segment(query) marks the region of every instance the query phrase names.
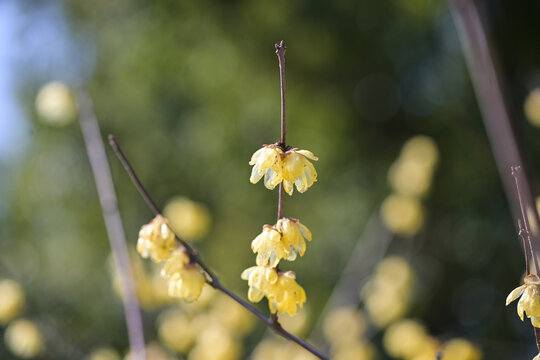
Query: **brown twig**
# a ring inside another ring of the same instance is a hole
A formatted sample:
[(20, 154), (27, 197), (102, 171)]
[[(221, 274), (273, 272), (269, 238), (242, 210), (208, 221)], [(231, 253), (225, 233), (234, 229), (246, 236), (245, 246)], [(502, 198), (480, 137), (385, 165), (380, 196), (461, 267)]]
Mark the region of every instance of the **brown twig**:
[[(280, 144), (282, 149), (286, 150), (286, 99), (285, 94), (286, 90), (285, 81), (285, 53), (287, 48), (282, 40), (279, 44), (275, 44), (275, 51), (278, 57), (280, 73), (280, 80), (281, 102), (281, 135)], [(282, 182), (279, 187), (278, 202), (278, 207), (277, 220), (281, 219), (283, 216), (283, 211), (284, 189)]]
[[(175, 234), (176, 239), (181, 245), (185, 247), (192, 262), (197, 264), (205, 273), (208, 277), (207, 281), (211, 286), (227, 295), (253, 314), (269, 327), (273, 329), (276, 333), (284, 338), (294, 342), (321, 359), (330, 359), (324, 354), (310, 344), (288, 332), (272, 319), (267, 317), (245, 301), (236, 295), (222, 284), (217, 277), (204, 263), (199, 256), (197, 252), (182, 239)], [(161, 215), (161, 212), (146, 190), (137, 176), (133, 168), (127, 159), (113, 135), (109, 135), (109, 141), (113, 149), (139, 192), (147, 204), (156, 215)]]
[(85, 90), (79, 89), (76, 93), (81, 128), (98, 193), (116, 271), (119, 276), (127, 328), (132, 354), (136, 360), (146, 360), (143, 325), (138, 300), (136, 295), (132, 269), (126, 242), (126, 238), (117, 204), (117, 200), (103, 141), (102, 140), (97, 119), (93, 109), (92, 100)]

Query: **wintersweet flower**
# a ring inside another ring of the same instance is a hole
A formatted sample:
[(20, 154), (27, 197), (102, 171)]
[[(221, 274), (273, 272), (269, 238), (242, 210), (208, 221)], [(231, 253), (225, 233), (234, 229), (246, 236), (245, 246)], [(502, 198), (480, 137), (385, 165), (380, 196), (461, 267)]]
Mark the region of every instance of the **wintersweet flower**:
[(310, 241), (312, 240), (312, 236), (311, 232), (305, 225), (301, 224), (299, 220), (291, 218), (283, 218), (278, 220), (276, 227), (281, 233), (281, 240), (288, 252), (287, 260), (294, 261), (297, 255), (297, 254), (304, 255), (306, 248), (306, 240)]
[(294, 148), (285, 152), (282, 162), (282, 173), (284, 189), (290, 195), (292, 195), (294, 186), (292, 185), (296, 185), (296, 189), (301, 193), (305, 192), (310, 187), (317, 181), (317, 173), (312, 163), (308, 159), (315, 161), (319, 160), (313, 153), (307, 150), (302, 150)]
[(268, 225), (264, 225), (262, 233), (260, 234), (253, 240), (251, 245), (253, 252), (258, 254), (256, 260), (257, 265), (260, 266), (270, 265), (272, 268), (276, 267), (280, 260), (288, 257), (289, 249), (282, 241), (282, 235), (275, 227)]
[(257, 183), (264, 175), (264, 184), (269, 190), (273, 189), (282, 182), (282, 159), (283, 151), (277, 144), (272, 144), (270, 145), (265, 145), (254, 153), (249, 163), (249, 164), (253, 166), (250, 182), (254, 184)]
[(295, 279), (296, 277), (295, 273), (291, 271), (288, 271), (278, 274), (278, 279), (272, 286), (268, 287), (266, 295), (268, 299), (269, 307), (271, 312), (274, 313), (278, 312), (282, 313), (286, 312), (293, 316), (298, 310), (298, 306), (303, 307), (303, 305), (306, 300), (306, 294), (303, 288), (299, 285), (297, 283)]
[(534, 327), (540, 328), (540, 280), (537, 275), (529, 274), (524, 279), (524, 284), (513, 290), (508, 296), (506, 300), (506, 305), (508, 305), (519, 297), (521, 296), (517, 306), (517, 313), (523, 322), (523, 312), (526, 312), (527, 317), (531, 319), (531, 322)]
[(255, 266), (244, 270), (241, 275), (241, 278), (248, 281), (249, 290), (248, 291), (248, 299), (252, 302), (258, 302), (268, 293), (268, 289), (270, 288), (278, 282), (278, 276), (277, 272), (274, 268), (263, 266)]
[(175, 247), (175, 238), (174, 234), (170, 229), (168, 225), (167, 219), (160, 215), (157, 215), (150, 223), (143, 226), (140, 231), (137, 246), (137, 250), (144, 259), (149, 257), (155, 262), (159, 262), (167, 259), (170, 257), (170, 253)]
[(197, 300), (201, 294), (205, 279), (204, 275), (191, 263), (189, 257), (183, 248), (180, 248), (172, 253), (162, 269), (161, 274), (163, 277), (169, 280), (169, 295), (175, 297), (181, 298), (189, 302)]

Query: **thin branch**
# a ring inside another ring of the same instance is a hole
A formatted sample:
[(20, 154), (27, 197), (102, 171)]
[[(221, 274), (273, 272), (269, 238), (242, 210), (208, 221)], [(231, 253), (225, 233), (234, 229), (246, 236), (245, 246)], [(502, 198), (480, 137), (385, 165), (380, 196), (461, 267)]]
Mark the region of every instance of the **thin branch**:
[(521, 221), (519, 224), (519, 234), (524, 241), (524, 247), (526, 262), (526, 268), (527, 274), (531, 274), (530, 273), (529, 255), (532, 257), (535, 268), (537, 274), (540, 274), (540, 270), (538, 262), (533, 252), (529, 252), (534, 249), (531, 234), (529, 222), (529, 217), (522, 197), (521, 190), (522, 175), (520, 166), (511, 167), (511, 172), (515, 179), (516, 186), (516, 190), (521, 211), (524, 228), (522, 226)]
[(518, 219), (518, 227), (519, 231), (518, 234), (522, 240), (524, 249), (525, 257), (525, 261), (526, 273), (527, 275), (531, 273), (530, 270), (530, 262), (528, 254), (530, 253), (530, 235), (523, 227), (523, 225), (521, 219)]
[(96, 185), (105, 223), (112, 254), (117, 273), (119, 277), (122, 290), (122, 298), (131, 350), (135, 360), (146, 360), (143, 324), (133, 278), (133, 274), (126, 242), (126, 238), (117, 204), (117, 200), (108, 162), (97, 119), (93, 109), (92, 100), (85, 90), (79, 88), (76, 93), (80, 122), (86, 148)]
[[(211, 286), (225, 294), (256, 316), (260, 320), (275, 331), (276, 333), (284, 338), (294, 342), (321, 359), (330, 359), (324, 354), (310, 344), (288, 332), (272, 319), (267, 317), (227, 288), (220, 282), (218, 278), (203, 262), (195, 250), (190, 247), (184, 240), (175, 235), (178, 242), (185, 247), (192, 262), (200, 266), (204, 271), (208, 277), (207, 281)], [(161, 215), (161, 212), (144, 187), (138, 178), (133, 168), (124, 154), (114, 136), (109, 135), (109, 141), (113, 149), (126, 170), (137, 189), (145, 201), (152, 210), (155, 215)]]
[[(286, 99), (285, 94), (286, 90), (285, 79), (285, 53), (287, 48), (282, 40), (279, 44), (275, 44), (276, 53), (278, 57), (280, 73), (280, 80), (281, 102), (281, 137), (280, 144), (285, 151), (286, 147)], [(283, 216), (283, 211), (284, 189), (282, 182), (279, 187), (278, 202), (278, 209), (277, 218), (279, 221)]]
[(285, 149), (286, 143), (286, 110), (285, 87), (285, 53), (287, 48), (282, 40), (279, 44), (275, 44), (276, 53), (278, 57), (279, 62), (280, 74), (281, 101), (281, 144)]

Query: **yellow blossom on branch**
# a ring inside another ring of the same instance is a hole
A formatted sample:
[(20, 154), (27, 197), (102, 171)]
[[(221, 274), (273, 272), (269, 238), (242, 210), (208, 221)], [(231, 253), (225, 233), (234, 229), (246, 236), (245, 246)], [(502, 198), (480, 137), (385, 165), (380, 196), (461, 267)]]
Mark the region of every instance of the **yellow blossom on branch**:
[(308, 159), (315, 161), (319, 160), (313, 153), (307, 150), (300, 150), (295, 148), (287, 151), (284, 156), (282, 168), (283, 183), (285, 191), (292, 196), (294, 184), (298, 192), (303, 193), (317, 181), (317, 173), (312, 163)]
[(249, 164), (253, 166), (250, 180), (253, 184), (257, 183), (264, 175), (264, 184), (268, 189), (272, 189), (276, 186), (281, 183), (282, 179), (282, 169), (281, 171), (282, 163), (281, 157), (283, 154), (283, 150), (275, 144), (265, 145), (254, 153)]
[(276, 228), (282, 233), (282, 241), (286, 248), (288, 249), (289, 253), (287, 260), (293, 261), (296, 257), (297, 254), (304, 255), (306, 247), (306, 243), (305, 240), (312, 241), (312, 236), (311, 231), (297, 219), (289, 218), (283, 218), (277, 221)]
[(280, 232), (272, 226), (264, 224), (262, 233), (257, 236), (252, 242), (251, 246), (254, 253), (258, 253), (256, 260), (257, 266), (264, 266), (268, 264), (272, 267), (276, 267), (280, 260), (288, 257), (288, 249), (282, 241), (282, 236)]
[(289, 218), (282, 218), (273, 226), (264, 224), (262, 233), (257, 236), (252, 242), (252, 248), (253, 252), (258, 254), (256, 260), (257, 266), (263, 266), (268, 265), (275, 268), (281, 259), (286, 259), (290, 261), (294, 261), (299, 253), (302, 257), (306, 249), (306, 240), (311, 241), (312, 237), (311, 231), (304, 225), (300, 223), (297, 219)]
[(274, 268), (263, 266), (255, 266), (244, 270), (241, 275), (241, 278), (248, 281), (249, 290), (248, 291), (248, 299), (253, 302), (258, 302), (267, 294), (268, 288), (275, 284), (278, 280), (278, 276), (277, 272)]
[(283, 313), (287, 312), (291, 315), (295, 314), (298, 310), (298, 306), (303, 307), (303, 305), (306, 300), (306, 294), (303, 288), (299, 285), (297, 283), (295, 279), (296, 277), (295, 273), (291, 271), (288, 271), (283, 273), (279, 273), (277, 282), (268, 288), (266, 295), (268, 299), (270, 309), (272, 313), (280, 312)]
[(277, 144), (265, 145), (254, 153), (249, 164), (253, 166), (250, 181), (255, 184), (264, 176), (264, 184), (269, 189), (273, 189), (283, 181), (285, 191), (291, 196), (295, 186), (300, 193), (304, 192), (316, 182), (317, 178), (317, 173), (313, 165), (308, 159), (315, 161), (319, 160), (311, 151), (294, 148), (285, 151)]
[(523, 322), (523, 312), (526, 312), (527, 317), (531, 319), (531, 322), (534, 327), (540, 328), (540, 280), (537, 275), (531, 274), (524, 277), (524, 284), (513, 290), (508, 296), (506, 300), (506, 305), (508, 305), (519, 297), (521, 296), (517, 306), (517, 313)]
[(157, 215), (150, 223), (143, 226), (140, 231), (137, 246), (137, 250), (144, 259), (150, 257), (154, 262), (158, 262), (170, 258), (170, 253), (176, 246), (174, 233), (170, 229), (168, 225), (167, 219), (160, 215)]
[(169, 295), (175, 297), (181, 298), (189, 302), (197, 300), (201, 294), (205, 281), (204, 275), (198, 270), (196, 266), (190, 263), (190, 259), (183, 248), (175, 250), (167, 261), (162, 269), (161, 274), (163, 277), (169, 280)]

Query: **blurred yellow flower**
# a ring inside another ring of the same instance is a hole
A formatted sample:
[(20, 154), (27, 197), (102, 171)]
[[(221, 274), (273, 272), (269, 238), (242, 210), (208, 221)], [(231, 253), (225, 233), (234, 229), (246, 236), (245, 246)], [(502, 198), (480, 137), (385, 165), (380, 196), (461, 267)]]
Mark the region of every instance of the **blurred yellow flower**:
[(482, 360), (482, 354), (480, 350), (474, 344), (469, 341), (464, 339), (457, 338), (449, 341), (443, 345), (442, 354), (441, 360)]
[(233, 360), (238, 359), (241, 351), (241, 343), (231, 335), (228, 330), (216, 323), (214, 323), (209, 326), (201, 330), (197, 337), (196, 346), (189, 352), (188, 360)]
[(184, 249), (180, 248), (171, 253), (170, 257), (167, 261), (162, 269), (161, 273), (164, 278), (168, 279), (169, 283), (169, 296), (178, 297), (189, 302), (197, 300), (201, 294), (205, 281), (204, 275), (197, 269), (195, 265), (190, 264), (189, 258)]
[(508, 296), (506, 300), (506, 305), (508, 305), (519, 297), (521, 296), (517, 306), (517, 313), (523, 322), (523, 312), (526, 312), (527, 317), (531, 319), (531, 322), (534, 327), (540, 328), (540, 281), (537, 275), (531, 274), (524, 277), (524, 284), (513, 290)]
[(430, 338), (422, 324), (417, 321), (408, 319), (397, 322), (391, 325), (386, 331), (383, 338), (383, 345), (387, 353), (393, 357), (407, 359), (411, 359), (422, 354), (427, 342), (429, 347)]
[(278, 279), (277, 271), (273, 268), (264, 266), (255, 266), (244, 270), (242, 274), (241, 273), (241, 278), (248, 281), (249, 290), (248, 291), (248, 299), (252, 302), (259, 302), (267, 292), (268, 288), (272, 286), (277, 283)]
[(285, 191), (291, 196), (295, 186), (300, 193), (303, 193), (317, 181), (317, 174), (313, 165), (308, 159), (315, 161), (319, 160), (313, 153), (307, 150), (301, 150), (296, 148), (290, 149), (284, 152), (279, 145), (275, 144), (265, 145), (254, 153), (249, 164), (253, 166), (250, 181), (255, 184), (264, 176), (264, 180), (265, 186), (269, 189), (273, 189), (283, 181)]
[(41, 333), (34, 323), (25, 319), (19, 319), (10, 323), (6, 330), (4, 335), (7, 348), (15, 355), (22, 358), (31, 358), (36, 356), (44, 350), (44, 341)]
[(23, 291), (20, 285), (16, 282), (8, 279), (4, 279), (0, 281), (0, 324), (6, 324), (14, 318), (19, 315), (24, 305), (25, 300)]
[(540, 88), (536, 88), (529, 93), (525, 100), (524, 105), (524, 110), (526, 117), (531, 124), (537, 127), (540, 127)]
[(400, 154), (400, 158), (407, 160), (414, 160), (423, 164), (428, 167), (432, 167), (436, 165), (439, 157), (439, 152), (436, 144), (434, 140), (427, 136), (422, 135), (418, 135), (411, 138), (404, 144)]
[(424, 211), (422, 205), (417, 198), (394, 194), (387, 197), (383, 202), (381, 208), (381, 217), (386, 227), (397, 234), (401, 235), (410, 236), (416, 234), (420, 229), (423, 224), (424, 216)]
[(120, 355), (117, 351), (112, 348), (108, 347), (102, 347), (94, 350), (87, 358), (87, 360), (121, 360), (121, 356)]
[(195, 334), (190, 319), (185, 312), (178, 308), (171, 308), (161, 313), (157, 321), (158, 335), (160, 340), (166, 347), (179, 353), (186, 353), (191, 347), (195, 339)]
[(251, 359), (256, 360), (316, 360), (318, 358), (297, 345), (275, 337), (265, 339), (257, 345), (252, 354)]
[(203, 204), (196, 202), (184, 197), (173, 197), (166, 205), (163, 212), (168, 221), (170, 226), (174, 232), (184, 239), (192, 241), (197, 240), (206, 235), (210, 227), (211, 217), (207, 207)]
[(219, 294), (216, 298), (209, 312), (210, 316), (218, 321), (223, 327), (236, 334), (243, 334), (250, 330), (254, 325), (254, 317), (240, 305), (229, 297), (222, 294)]
[(356, 342), (349, 343), (344, 346), (339, 347), (334, 350), (333, 355), (333, 360), (371, 360), (377, 358), (375, 348), (370, 344), (363, 341), (354, 341)]
[(76, 107), (74, 99), (68, 87), (63, 82), (55, 81), (46, 84), (39, 91), (35, 101), (36, 110), (41, 120), (50, 125), (57, 126), (63, 126), (69, 124), (74, 120), (76, 112)]
[(433, 168), (415, 159), (400, 159), (391, 166), (388, 175), (388, 179), (390, 184), (396, 193), (407, 196), (422, 197), (430, 190)]
[(306, 240), (311, 241), (312, 239), (312, 234), (310, 230), (297, 219), (289, 218), (283, 218), (278, 220), (276, 227), (282, 234), (282, 242), (287, 250), (288, 254), (287, 259), (291, 261), (295, 260), (297, 254), (304, 255), (306, 248)]
[(137, 250), (144, 259), (150, 257), (155, 263), (169, 258), (171, 250), (173, 250), (176, 246), (174, 233), (170, 229), (168, 225), (167, 219), (160, 215), (158, 215), (150, 223), (143, 226), (140, 231), (137, 246)]
[(408, 263), (402, 258), (395, 256), (390, 256), (382, 261), (377, 267), (372, 278), (366, 283), (361, 292), (361, 296), (364, 300), (366, 310), (374, 324), (380, 327), (384, 327), (404, 316), (409, 308), (414, 277), (412, 269)]
[(350, 344), (354, 343), (360, 339), (367, 327), (367, 322), (364, 315), (358, 310), (352, 307), (340, 307), (332, 310), (325, 316), (323, 324), (323, 333), (330, 344), (334, 347), (338, 347), (344, 344)]
[(277, 144), (273, 144), (269, 145), (265, 145), (254, 153), (249, 163), (249, 164), (253, 166), (250, 181), (253, 184), (257, 183), (264, 175), (264, 184), (268, 189), (272, 189), (276, 186), (281, 183), (283, 179), (282, 174), (282, 161), (281, 156), (283, 155), (283, 151)]
[(294, 186), (295, 184), (297, 190), (301, 193), (305, 192), (310, 187), (317, 181), (317, 173), (312, 163), (308, 159), (315, 161), (319, 160), (313, 153), (307, 150), (294, 149), (286, 151), (283, 159), (282, 170), (283, 183), (285, 191), (290, 195), (292, 195)]
[(306, 300), (306, 295), (304, 289), (299, 285), (297, 283), (295, 279), (296, 277), (295, 273), (291, 271), (286, 271), (288, 272), (279, 273), (277, 282), (268, 288), (266, 295), (268, 299), (269, 307), (272, 313), (280, 312), (284, 313), (286, 312), (292, 315), (296, 314), (299, 305), (301, 308)]
[(281, 233), (275, 228), (269, 225), (264, 225), (262, 233), (257, 236), (252, 242), (251, 247), (253, 252), (258, 254), (256, 258), (256, 262), (258, 266), (264, 266), (268, 265), (272, 267), (276, 267), (280, 260), (284, 258), (287, 258), (289, 250), (282, 241)]

